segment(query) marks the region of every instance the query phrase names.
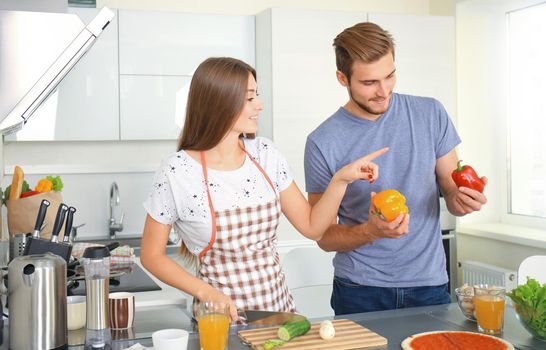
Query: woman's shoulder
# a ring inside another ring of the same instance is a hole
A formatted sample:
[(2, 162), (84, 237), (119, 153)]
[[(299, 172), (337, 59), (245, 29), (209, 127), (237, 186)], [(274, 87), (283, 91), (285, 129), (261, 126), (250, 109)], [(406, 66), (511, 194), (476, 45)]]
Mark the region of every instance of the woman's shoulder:
[(162, 167), (174, 162), (180, 162), (187, 158), (188, 156), (186, 152), (182, 150), (174, 152), (170, 153), (162, 159), (160, 163)]
[(173, 174), (177, 172), (176, 170), (184, 169), (186, 171), (190, 170), (195, 167), (196, 161), (192, 158), (191, 158), (187, 152), (183, 150), (178, 150), (180, 151), (173, 152), (169, 154), (161, 160), (158, 170), (164, 172)]

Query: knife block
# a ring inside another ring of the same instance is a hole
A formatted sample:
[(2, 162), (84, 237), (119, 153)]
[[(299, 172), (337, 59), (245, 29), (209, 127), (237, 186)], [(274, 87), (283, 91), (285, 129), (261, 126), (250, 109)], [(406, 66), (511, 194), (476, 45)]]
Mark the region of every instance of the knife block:
[(72, 245), (61, 242), (53, 242), (49, 240), (38, 238), (30, 237), (25, 245), (25, 249), (23, 255), (43, 254), (47, 252), (57, 255), (61, 257), (68, 263), (71, 257)]

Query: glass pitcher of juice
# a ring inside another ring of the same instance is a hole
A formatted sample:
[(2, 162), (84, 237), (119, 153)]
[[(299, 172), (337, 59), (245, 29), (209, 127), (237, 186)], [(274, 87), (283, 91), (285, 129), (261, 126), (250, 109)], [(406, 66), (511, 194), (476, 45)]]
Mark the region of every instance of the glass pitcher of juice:
[(200, 302), (195, 309), (195, 316), (198, 324), (198, 328), (201, 350), (224, 350), (226, 349), (229, 332), (230, 319), (229, 308), (229, 304), (218, 302)]

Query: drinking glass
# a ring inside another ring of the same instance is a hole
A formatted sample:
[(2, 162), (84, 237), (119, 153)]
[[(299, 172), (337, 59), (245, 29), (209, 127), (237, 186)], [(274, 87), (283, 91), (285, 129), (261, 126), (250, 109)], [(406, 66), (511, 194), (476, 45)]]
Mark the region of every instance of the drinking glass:
[(476, 315), (478, 326), (478, 330), (483, 333), (497, 335), (502, 333), (503, 329), (505, 306), (505, 289), (501, 287), (483, 284), (474, 286), (474, 302)]
[(197, 321), (201, 350), (225, 350), (227, 345), (230, 321), (229, 305), (225, 303), (208, 301), (210, 302), (201, 302), (196, 305), (195, 312), (195, 317)]

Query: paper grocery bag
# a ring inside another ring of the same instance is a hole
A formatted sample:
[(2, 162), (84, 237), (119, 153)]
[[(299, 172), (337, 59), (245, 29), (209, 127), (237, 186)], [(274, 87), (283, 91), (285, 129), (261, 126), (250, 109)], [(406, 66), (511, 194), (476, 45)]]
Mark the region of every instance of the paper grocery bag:
[[(62, 201), (62, 196), (60, 192), (50, 191), (24, 198), (20, 198), (15, 200), (8, 200), (6, 204), (7, 208), (8, 228), (10, 236), (20, 233), (32, 233), (35, 225), (40, 205), (43, 199), (47, 199), (50, 203), (44, 221), (45, 226), (40, 235), (41, 238), (50, 238), (56, 216), (57, 211)], [(64, 233), (64, 229), (60, 229), (59, 240), (62, 240)]]

